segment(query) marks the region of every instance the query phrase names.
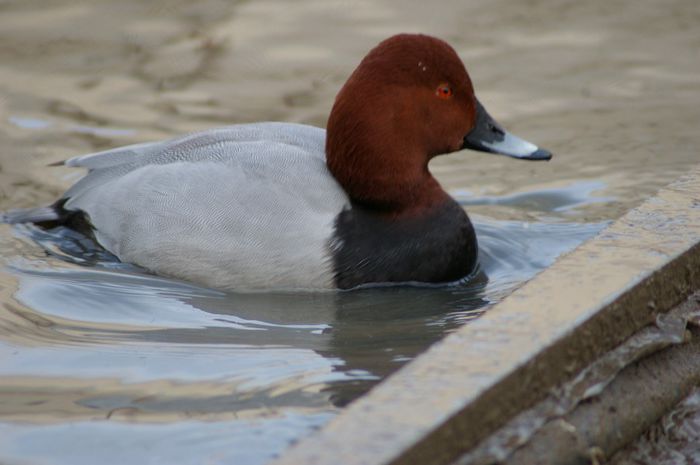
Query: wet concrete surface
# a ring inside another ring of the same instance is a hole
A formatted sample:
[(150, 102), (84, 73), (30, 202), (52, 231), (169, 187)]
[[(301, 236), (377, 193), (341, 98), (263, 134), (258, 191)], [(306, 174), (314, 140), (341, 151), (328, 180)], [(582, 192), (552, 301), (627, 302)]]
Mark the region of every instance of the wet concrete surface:
[(610, 465), (694, 465), (700, 463), (700, 388), (695, 388), (687, 397), (667, 412), (661, 420), (655, 424), (637, 440), (621, 451), (610, 461)]
[(512, 420), (507, 426), (459, 460), (459, 464), (475, 465), (498, 462), (506, 464), (528, 465), (605, 463), (615, 452), (636, 439), (694, 389), (700, 381), (700, 315), (699, 294), (695, 293), (684, 302), (667, 313), (660, 314), (654, 323), (644, 328), (582, 371), (571, 380), (555, 390), (546, 400)]

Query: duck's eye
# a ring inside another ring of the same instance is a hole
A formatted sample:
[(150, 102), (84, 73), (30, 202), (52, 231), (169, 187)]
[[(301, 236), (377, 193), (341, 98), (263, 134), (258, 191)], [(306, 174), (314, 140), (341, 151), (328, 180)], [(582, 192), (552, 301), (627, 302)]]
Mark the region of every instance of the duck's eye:
[(450, 99), (453, 95), (453, 91), (451, 86), (447, 84), (441, 84), (437, 87), (436, 92), (436, 94), (438, 98), (445, 99)]

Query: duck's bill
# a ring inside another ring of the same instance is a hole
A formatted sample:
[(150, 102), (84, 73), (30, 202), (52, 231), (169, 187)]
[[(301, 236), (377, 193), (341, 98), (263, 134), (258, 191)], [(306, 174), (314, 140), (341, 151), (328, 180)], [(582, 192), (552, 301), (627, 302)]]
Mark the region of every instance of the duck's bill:
[(486, 111), (477, 99), (477, 116), (474, 128), (465, 136), (462, 148), (471, 149), (486, 152), (505, 155), (517, 158), (531, 160), (550, 160), (552, 156), (551, 152), (540, 148), (533, 144), (509, 133), (498, 124)]

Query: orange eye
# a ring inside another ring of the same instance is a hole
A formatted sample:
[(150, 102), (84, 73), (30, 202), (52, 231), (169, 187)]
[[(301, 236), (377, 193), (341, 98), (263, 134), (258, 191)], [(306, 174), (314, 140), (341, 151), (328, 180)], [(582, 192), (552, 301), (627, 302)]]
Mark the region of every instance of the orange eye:
[(450, 85), (448, 84), (441, 84), (437, 87), (436, 92), (436, 94), (438, 98), (445, 99), (450, 99), (453, 95), (453, 91)]

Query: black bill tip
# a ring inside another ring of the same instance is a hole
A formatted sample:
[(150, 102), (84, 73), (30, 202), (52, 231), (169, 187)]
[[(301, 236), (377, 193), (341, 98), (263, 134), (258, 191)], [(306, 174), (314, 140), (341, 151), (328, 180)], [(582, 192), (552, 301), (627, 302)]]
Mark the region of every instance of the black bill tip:
[(530, 160), (543, 161), (547, 161), (551, 159), (552, 157), (552, 153), (544, 149), (538, 148), (536, 151), (523, 158)]

